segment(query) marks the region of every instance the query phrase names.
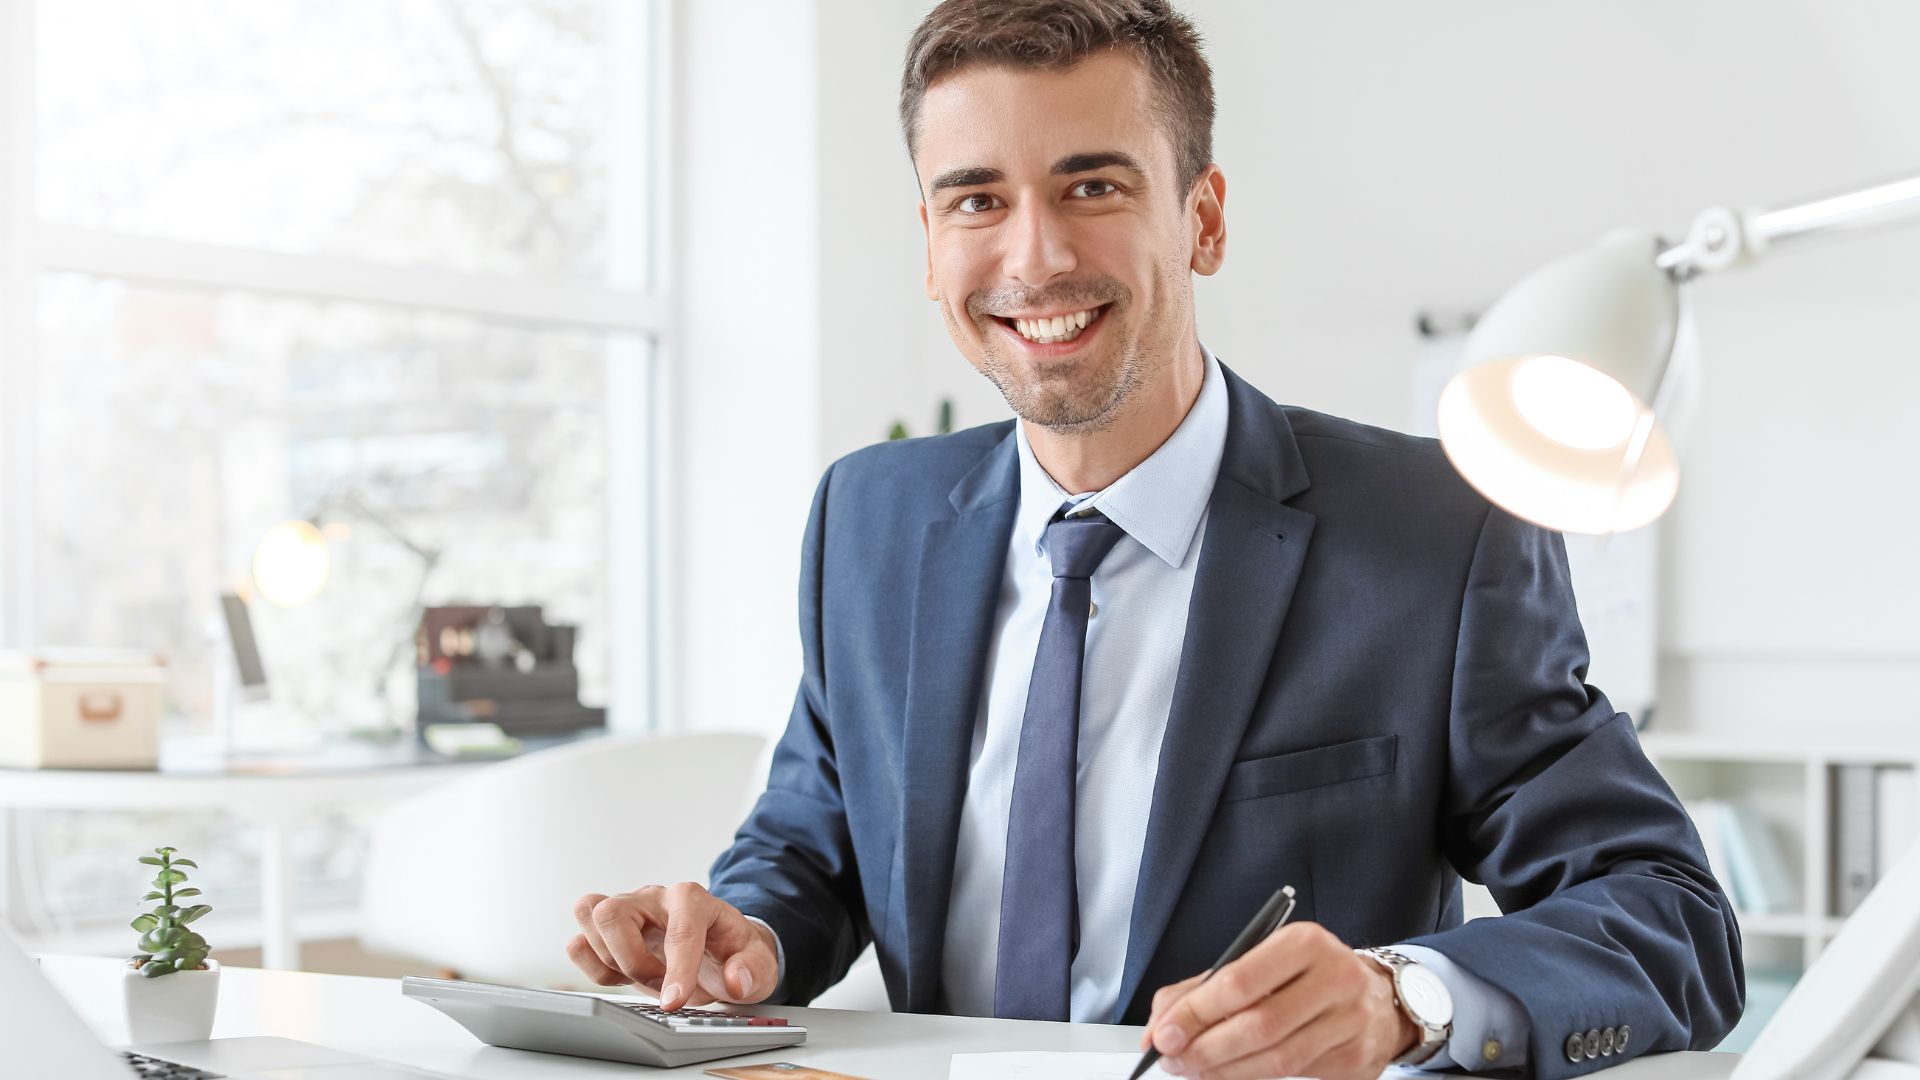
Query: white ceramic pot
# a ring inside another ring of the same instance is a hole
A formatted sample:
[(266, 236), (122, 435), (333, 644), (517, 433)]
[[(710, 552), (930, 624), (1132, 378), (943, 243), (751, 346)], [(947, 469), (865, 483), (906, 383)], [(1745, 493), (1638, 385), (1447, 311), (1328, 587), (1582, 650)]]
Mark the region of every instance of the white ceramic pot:
[(150, 978), (128, 963), (123, 970), (124, 1002), (130, 1043), (142, 1043), (205, 1040), (210, 1037), (217, 1005), (219, 962), (208, 958), (206, 970), (178, 971)]

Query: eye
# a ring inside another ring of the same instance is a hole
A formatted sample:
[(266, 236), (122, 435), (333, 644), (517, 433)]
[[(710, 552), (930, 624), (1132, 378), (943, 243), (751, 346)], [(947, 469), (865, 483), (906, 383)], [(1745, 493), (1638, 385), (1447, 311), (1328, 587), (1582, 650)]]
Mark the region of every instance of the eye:
[(1075, 184), (1071, 190), (1076, 197), (1087, 198), (1095, 198), (1111, 193), (1117, 189), (1115, 185), (1108, 181), (1095, 179), (1082, 181)]
[(963, 197), (954, 204), (954, 209), (963, 214), (977, 214), (984, 213), (995, 208), (997, 200), (994, 196), (983, 193), (976, 193)]

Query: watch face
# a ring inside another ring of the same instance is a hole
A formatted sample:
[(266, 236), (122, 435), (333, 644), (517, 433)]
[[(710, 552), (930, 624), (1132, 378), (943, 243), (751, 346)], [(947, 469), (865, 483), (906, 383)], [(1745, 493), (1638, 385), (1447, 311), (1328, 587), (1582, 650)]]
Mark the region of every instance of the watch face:
[(1418, 965), (1409, 965), (1398, 972), (1397, 985), (1401, 999), (1407, 1009), (1424, 1025), (1435, 1028), (1445, 1027), (1453, 1021), (1453, 1005), (1450, 994), (1442, 980), (1429, 969)]

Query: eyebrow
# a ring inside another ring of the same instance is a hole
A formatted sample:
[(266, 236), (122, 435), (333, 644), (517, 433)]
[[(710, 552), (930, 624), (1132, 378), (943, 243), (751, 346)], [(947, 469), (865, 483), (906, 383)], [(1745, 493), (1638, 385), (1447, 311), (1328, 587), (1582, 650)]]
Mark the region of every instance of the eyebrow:
[[(1146, 172), (1136, 158), (1122, 151), (1108, 150), (1069, 155), (1055, 162), (1049, 171), (1053, 175), (1068, 175), (1111, 167), (1124, 168), (1144, 178)], [(983, 186), (1005, 181), (1005, 174), (997, 169), (981, 166), (954, 168), (936, 176), (929, 185), (929, 195), (948, 188)]]
[(936, 176), (928, 187), (930, 195), (949, 188), (981, 186), (1000, 182), (1004, 180), (1004, 175), (1000, 170), (979, 166), (952, 169)]
[(1071, 155), (1056, 162), (1049, 171), (1054, 175), (1066, 175), (1112, 167), (1124, 168), (1144, 178), (1146, 171), (1134, 157), (1121, 151), (1109, 150)]

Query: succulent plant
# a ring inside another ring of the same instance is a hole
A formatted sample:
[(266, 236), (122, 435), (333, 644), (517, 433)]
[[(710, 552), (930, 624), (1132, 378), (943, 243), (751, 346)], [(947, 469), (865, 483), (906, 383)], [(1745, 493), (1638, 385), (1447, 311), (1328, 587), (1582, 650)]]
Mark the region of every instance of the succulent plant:
[(206, 940), (188, 926), (212, 910), (205, 903), (182, 907), (176, 902), (201, 894), (196, 887), (181, 887), (188, 879), (182, 867), (199, 868), (193, 860), (174, 857), (175, 847), (156, 847), (153, 855), (141, 855), (137, 861), (157, 868), (152, 883), (154, 889), (143, 896), (142, 901), (159, 901), (150, 912), (138, 916), (129, 924), (142, 935), (139, 942), (140, 952), (131, 958), (133, 965), (149, 978), (202, 967), (210, 950)]

